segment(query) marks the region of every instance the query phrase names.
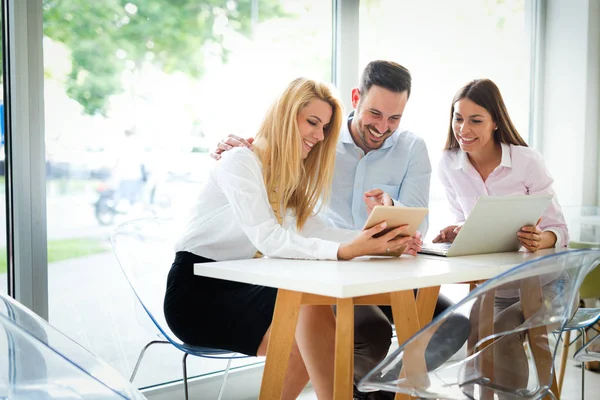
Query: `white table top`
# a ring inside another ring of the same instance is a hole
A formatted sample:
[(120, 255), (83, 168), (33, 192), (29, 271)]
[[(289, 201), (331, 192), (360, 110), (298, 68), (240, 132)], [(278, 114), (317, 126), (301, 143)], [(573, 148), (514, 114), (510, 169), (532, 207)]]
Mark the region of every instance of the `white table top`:
[(399, 258), (359, 258), (352, 261), (321, 261), (274, 259), (264, 258), (196, 264), (193, 271), (196, 275), (241, 282), (339, 298), (345, 298), (383, 293), (446, 284), (488, 279), (497, 275), (522, 262), (560, 251), (553, 249), (545, 249), (534, 254), (524, 252), (502, 253), (456, 257), (442, 257), (426, 255), (410, 256), (403, 256)]

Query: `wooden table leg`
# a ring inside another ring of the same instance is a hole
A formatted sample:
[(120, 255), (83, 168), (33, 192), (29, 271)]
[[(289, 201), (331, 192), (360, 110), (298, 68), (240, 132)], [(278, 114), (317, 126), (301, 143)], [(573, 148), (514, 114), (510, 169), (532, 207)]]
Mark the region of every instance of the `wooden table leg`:
[(284, 382), (295, 333), (302, 296), (303, 293), (280, 289), (279, 288), (271, 327), (271, 331), (267, 350), (267, 354), (259, 398), (261, 400), (276, 400), (281, 399)]
[[(487, 337), (491, 337), (494, 332), (494, 318), (495, 290), (493, 289), (483, 295), (480, 305), (478, 320), (478, 341), (482, 340)], [(490, 339), (480, 344), (479, 348), (484, 348), (483, 352), (479, 358), (479, 365), (476, 367), (480, 370), (480, 377), (487, 378), (490, 382), (494, 382), (494, 353), (495, 349), (492, 343), (494, 339)], [(494, 395), (492, 390), (486, 387), (481, 387), (481, 399), (486, 400), (493, 399)]]
[(481, 304), (481, 300), (476, 300), (472, 307), (469, 317), (470, 326), (470, 330), (467, 342), (467, 358), (470, 360), (466, 362), (465, 371), (462, 378), (460, 378), (463, 382), (462, 390), (468, 398), (475, 398), (474, 383), (465, 384), (465, 381), (470, 381), (474, 379), (474, 377), (478, 376), (478, 370), (479, 366), (476, 359), (471, 358), (476, 351), (476, 347), (479, 337), (479, 330), (478, 332)]
[(558, 391), (559, 397), (562, 392), (563, 385), (566, 369), (568, 356), (570, 345), (570, 337), (571, 331), (566, 331), (563, 340), (563, 348), (561, 358), (561, 368), (559, 373), (558, 384)]
[[(395, 324), (398, 343), (402, 345), (420, 329), (419, 316), (418, 316), (416, 300), (412, 289), (405, 291), (390, 293), (390, 301)], [(424, 355), (421, 360), (409, 363), (403, 363), (403, 374), (411, 376), (414, 372), (418, 373), (426, 369)], [(411, 398), (408, 394), (396, 393), (395, 400), (407, 400)]]
[[(556, 375), (553, 371), (553, 363), (552, 352), (548, 340), (548, 330), (546, 326), (532, 328), (528, 330), (528, 337), (531, 350), (536, 364), (537, 372), (539, 377), (550, 377), (551, 381), (551, 389), (557, 400), (560, 400), (560, 393), (558, 386)], [(539, 277), (532, 278), (524, 279), (521, 284), (521, 303), (524, 316), (526, 320), (542, 309), (543, 296)], [(548, 395), (543, 399), (548, 400), (553, 398)]]
[(432, 321), (440, 290), (440, 286), (432, 286), (434, 287), (429, 287), (418, 289), (417, 296), (417, 310), (420, 326), (421, 329), (427, 324)]
[(352, 399), (353, 395), (354, 348), (354, 303), (352, 298), (337, 299), (336, 322), (335, 357), (334, 382), (334, 400), (347, 400)]

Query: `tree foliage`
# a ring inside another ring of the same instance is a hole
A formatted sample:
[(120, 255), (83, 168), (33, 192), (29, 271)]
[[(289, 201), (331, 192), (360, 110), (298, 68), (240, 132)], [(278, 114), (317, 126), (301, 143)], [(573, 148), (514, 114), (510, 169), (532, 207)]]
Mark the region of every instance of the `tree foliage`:
[(207, 45), (225, 60), (227, 56), (227, 49), (224, 44), (223, 31), (216, 28), (219, 24), (245, 35), (250, 35), (252, 27), (252, 2), (258, 3), (258, 22), (285, 15), (277, 0), (60, 0), (43, 0), (44, 20), (44, 35), (54, 41), (62, 43), (71, 51), (71, 70), (65, 82), (67, 94), (82, 105), (87, 114), (105, 113), (108, 97), (122, 91), (121, 74), (124, 70), (138, 68), (145, 63), (152, 63), (168, 73), (179, 71), (194, 77), (202, 76), (204, 69), (204, 56)]

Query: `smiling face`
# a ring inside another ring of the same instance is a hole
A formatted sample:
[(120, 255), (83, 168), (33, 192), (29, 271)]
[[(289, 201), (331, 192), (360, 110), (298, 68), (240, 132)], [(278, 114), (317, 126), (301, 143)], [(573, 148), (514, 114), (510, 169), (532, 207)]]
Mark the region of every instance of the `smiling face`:
[(454, 135), (460, 147), (464, 152), (469, 153), (492, 151), (495, 145), (494, 138), (494, 132), (497, 127), (497, 125), (488, 111), (467, 98), (463, 98), (454, 103), (454, 107), (452, 125)]
[(363, 95), (358, 89), (354, 89), (352, 93), (352, 105), (356, 109), (351, 128), (351, 134), (355, 143), (366, 153), (371, 150), (379, 149), (383, 144), (385, 140), (393, 134), (398, 127), (408, 99), (408, 91), (396, 92), (374, 85)]
[(327, 130), (332, 114), (332, 107), (326, 102), (320, 99), (316, 99), (311, 101), (298, 112), (297, 121), (302, 143), (302, 157), (304, 160), (315, 145), (324, 139), (325, 131)]

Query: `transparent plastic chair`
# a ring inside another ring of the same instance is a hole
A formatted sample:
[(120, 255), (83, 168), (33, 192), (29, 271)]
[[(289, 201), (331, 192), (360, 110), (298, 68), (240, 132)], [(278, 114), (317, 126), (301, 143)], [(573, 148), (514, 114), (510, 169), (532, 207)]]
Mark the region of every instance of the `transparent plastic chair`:
[(146, 398), (114, 369), (53, 327), (47, 322), (11, 298), (0, 293), (0, 349), (0, 399), (34, 400), (43, 399), (125, 399), (141, 400)]
[(597, 335), (587, 343), (583, 346), (575, 353), (574, 358), (577, 361), (583, 363), (587, 362), (600, 361), (600, 335)]
[[(582, 346), (586, 344), (587, 336), (586, 331), (594, 326), (600, 319), (600, 308), (594, 307), (580, 307), (573, 316), (567, 323), (560, 336), (563, 341), (562, 356), (560, 361), (560, 365), (558, 381), (559, 389), (559, 394), (562, 393), (562, 389), (566, 370), (568, 354), (571, 344), (581, 339)], [(588, 273), (581, 285), (579, 289), (579, 294), (581, 299), (600, 298), (600, 268), (597, 267)], [(570, 241), (569, 248), (580, 249), (600, 248), (600, 243)], [(585, 369), (582, 362), (581, 375), (581, 400), (585, 399)], [(579, 334), (571, 340), (571, 331), (575, 331)]]
[(153, 217), (129, 221), (117, 226), (111, 236), (111, 241), (114, 253), (123, 272), (137, 300), (138, 316), (139, 322), (155, 334), (158, 338), (148, 343), (141, 351), (129, 381), (133, 381), (146, 350), (154, 344), (167, 344), (172, 345), (184, 353), (182, 362), (185, 398), (188, 399), (187, 362), (187, 356), (191, 355), (208, 358), (224, 359), (228, 361), (217, 399), (221, 399), (232, 359), (248, 357), (225, 350), (193, 346), (187, 344), (178, 339), (170, 330), (164, 316), (163, 305), (169, 268), (174, 259), (174, 241), (177, 237), (178, 230), (175, 220)]
[[(560, 252), (524, 263), (483, 283), (461, 301), (440, 315), (392, 353), (359, 382), (359, 389), (363, 391), (382, 390), (403, 393), (422, 398), (447, 399), (538, 399), (548, 395), (552, 396), (557, 390), (554, 377), (553, 363), (559, 343), (550, 344), (547, 337), (557, 330), (561, 331), (576, 311), (578, 300), (578, 291), (584, 277), (600, 263), (600, 250), (577, 250)], [(427, 366), (424, 356), (424, 351), (432, 335), (444, 321), (457, 313), (467, 316), (471, 321), (468, 355), (465, 359), (448, 362), (434, 369)], [(501, 304), (510, 305), (501, 311)]]

